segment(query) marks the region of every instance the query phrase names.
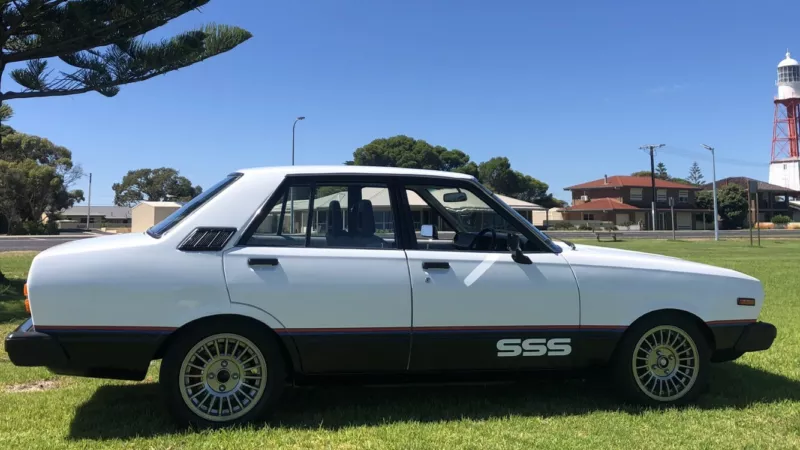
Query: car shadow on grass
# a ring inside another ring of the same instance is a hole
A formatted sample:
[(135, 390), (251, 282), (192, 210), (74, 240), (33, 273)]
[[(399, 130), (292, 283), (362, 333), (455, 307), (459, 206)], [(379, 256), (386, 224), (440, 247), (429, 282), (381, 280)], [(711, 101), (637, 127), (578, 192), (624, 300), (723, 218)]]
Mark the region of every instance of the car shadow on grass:
[[(356, 426), (372, 426), (405, 421), (432, 422), (467, 419), (481, 420), (511, 416), (552, 417), (588, 414), (599, 411), (619, 411), (631, 414), (639, 414), (647, 409), (622, 403), (614, 394), (611, 382), (602, 378), (562, 378), (550, 376), (538, 376), (514, 383), (474, 385), (418, 385), (395, 387), (334, 386), (287, 389), (275, 414), (265, 423), (257, 426), (296, 429), (337, 429)], [(164, 405), (159, 386), (154, 383), (101, 386), (88, 401), (78, 407), (70, 429), (69, 438), (99, 440), (157, 436), (184, 432), (173, 425)], [(800, 402), (800, 382), (738, 363), (725, 363), (712, 366), (712, 388), (693, 406), (703, 409), (743, 408), (756, 404), (768, 404), (787, 400)]]

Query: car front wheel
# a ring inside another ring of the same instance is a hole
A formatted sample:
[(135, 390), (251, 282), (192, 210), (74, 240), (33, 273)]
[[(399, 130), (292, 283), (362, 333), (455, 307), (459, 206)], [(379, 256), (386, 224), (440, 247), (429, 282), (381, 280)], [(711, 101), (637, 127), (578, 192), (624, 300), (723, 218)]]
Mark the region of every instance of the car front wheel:
[(285, 370), (280, 351), (271, 336), (260, 330), (232, 322), (194, 328), (179, 336), (167, 351), (161, 365), (160, 382), (167, 398), (168, 405), (179, 424), (204, 428), (246, 423), (260, 418), (272, 409), (280, 394), (285, 381)]
[(693, 320), (681, 314), (666, 314), (662, 316), (651, 317), (635, 324), (622, 340), (614, 361), (616, 380), (624, 395), (637, 403), (652, 405), (683, 404), (693, 401), (703, 392), (708, 383), (709, 361), (709, 350), (706, 340)]

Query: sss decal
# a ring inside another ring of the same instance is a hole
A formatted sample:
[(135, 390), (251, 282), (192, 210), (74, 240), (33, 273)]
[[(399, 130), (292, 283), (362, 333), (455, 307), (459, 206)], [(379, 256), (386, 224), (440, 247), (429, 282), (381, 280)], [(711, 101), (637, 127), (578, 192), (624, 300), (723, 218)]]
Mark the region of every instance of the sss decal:
[(554, 338), (550, 339), (544, 338), (535, 338), (523, 339), (511, 338), (509, 339), (502, 339), (497, 342), (498, 357), (533, 356), (568, 356), (571, 352), (571, 338)]

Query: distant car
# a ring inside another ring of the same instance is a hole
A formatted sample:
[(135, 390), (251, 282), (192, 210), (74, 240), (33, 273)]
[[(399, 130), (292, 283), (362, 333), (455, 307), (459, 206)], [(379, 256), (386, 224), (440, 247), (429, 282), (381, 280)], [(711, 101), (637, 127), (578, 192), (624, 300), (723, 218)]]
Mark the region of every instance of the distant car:
[(610, 367), (619, 390), (629, 399), (646, 404), (684, 403), (696, 399), (707, 383), (710, 362), (736, 359), (745, 352), (769, 349), (777, 333), (773, 325), (757, 321), (765, 297), (759, 280), (731, 270), (656, 255), (553, 241), (470, 176), (455, 173), (387, 168), (341, 166), (248, 169), (234, 172), (144, 233), (93, 238), (56, 246), (35, 256), (26, 285), (32, 317), (5, 339), (9, 359), (17, 366), (46, 366), (58, 374), (142, 380), (152, 360), (162, 359), (160, 378), (168, 405), (179, 423), (201, 426), (218, 426), (251, 421), (271, 411), (287, 382), (312, 382), (328, 375), (358, 375), (377, 380), (384, 375), (442, 375), (472, 373), (516, 373), (535, 370)]

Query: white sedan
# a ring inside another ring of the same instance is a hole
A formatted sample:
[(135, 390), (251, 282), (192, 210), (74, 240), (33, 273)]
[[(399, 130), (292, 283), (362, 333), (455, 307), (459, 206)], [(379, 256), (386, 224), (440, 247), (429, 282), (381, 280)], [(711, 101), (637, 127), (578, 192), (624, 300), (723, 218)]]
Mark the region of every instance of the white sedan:
[(773, 325), (757, 321), (765, 298), (760, 281), (736, 271), (650, 254), (553, 241), (470, 176), (455, 173), (387, 168), (339, 166), (247, 169), (232, 173), (146, 232), (89, 239), (56, 246), (35, 256), (26, 287), (32, 317), (5, 339), (10, 361), (19, 366), (46, 366), (56, 373), (80, 376), (142, 380), (152, 360), (162, 359), (160, 377), (169, 407), (179, 422), (196, 426), (217, 426), (253, 421), (272, 410), (286, 383), (312, 382), (329, 375), (361, 375), (373, 380), (398, 373), (408, 379), (424, 375), (517, 373), (542, 369), (610, 368), (621, 393), (630, 400), (648, 404), (684, 403), (698, 398), (707, 383), (710, 362), (733, 360), (747, 352), (769, 349), (777, 333)]

